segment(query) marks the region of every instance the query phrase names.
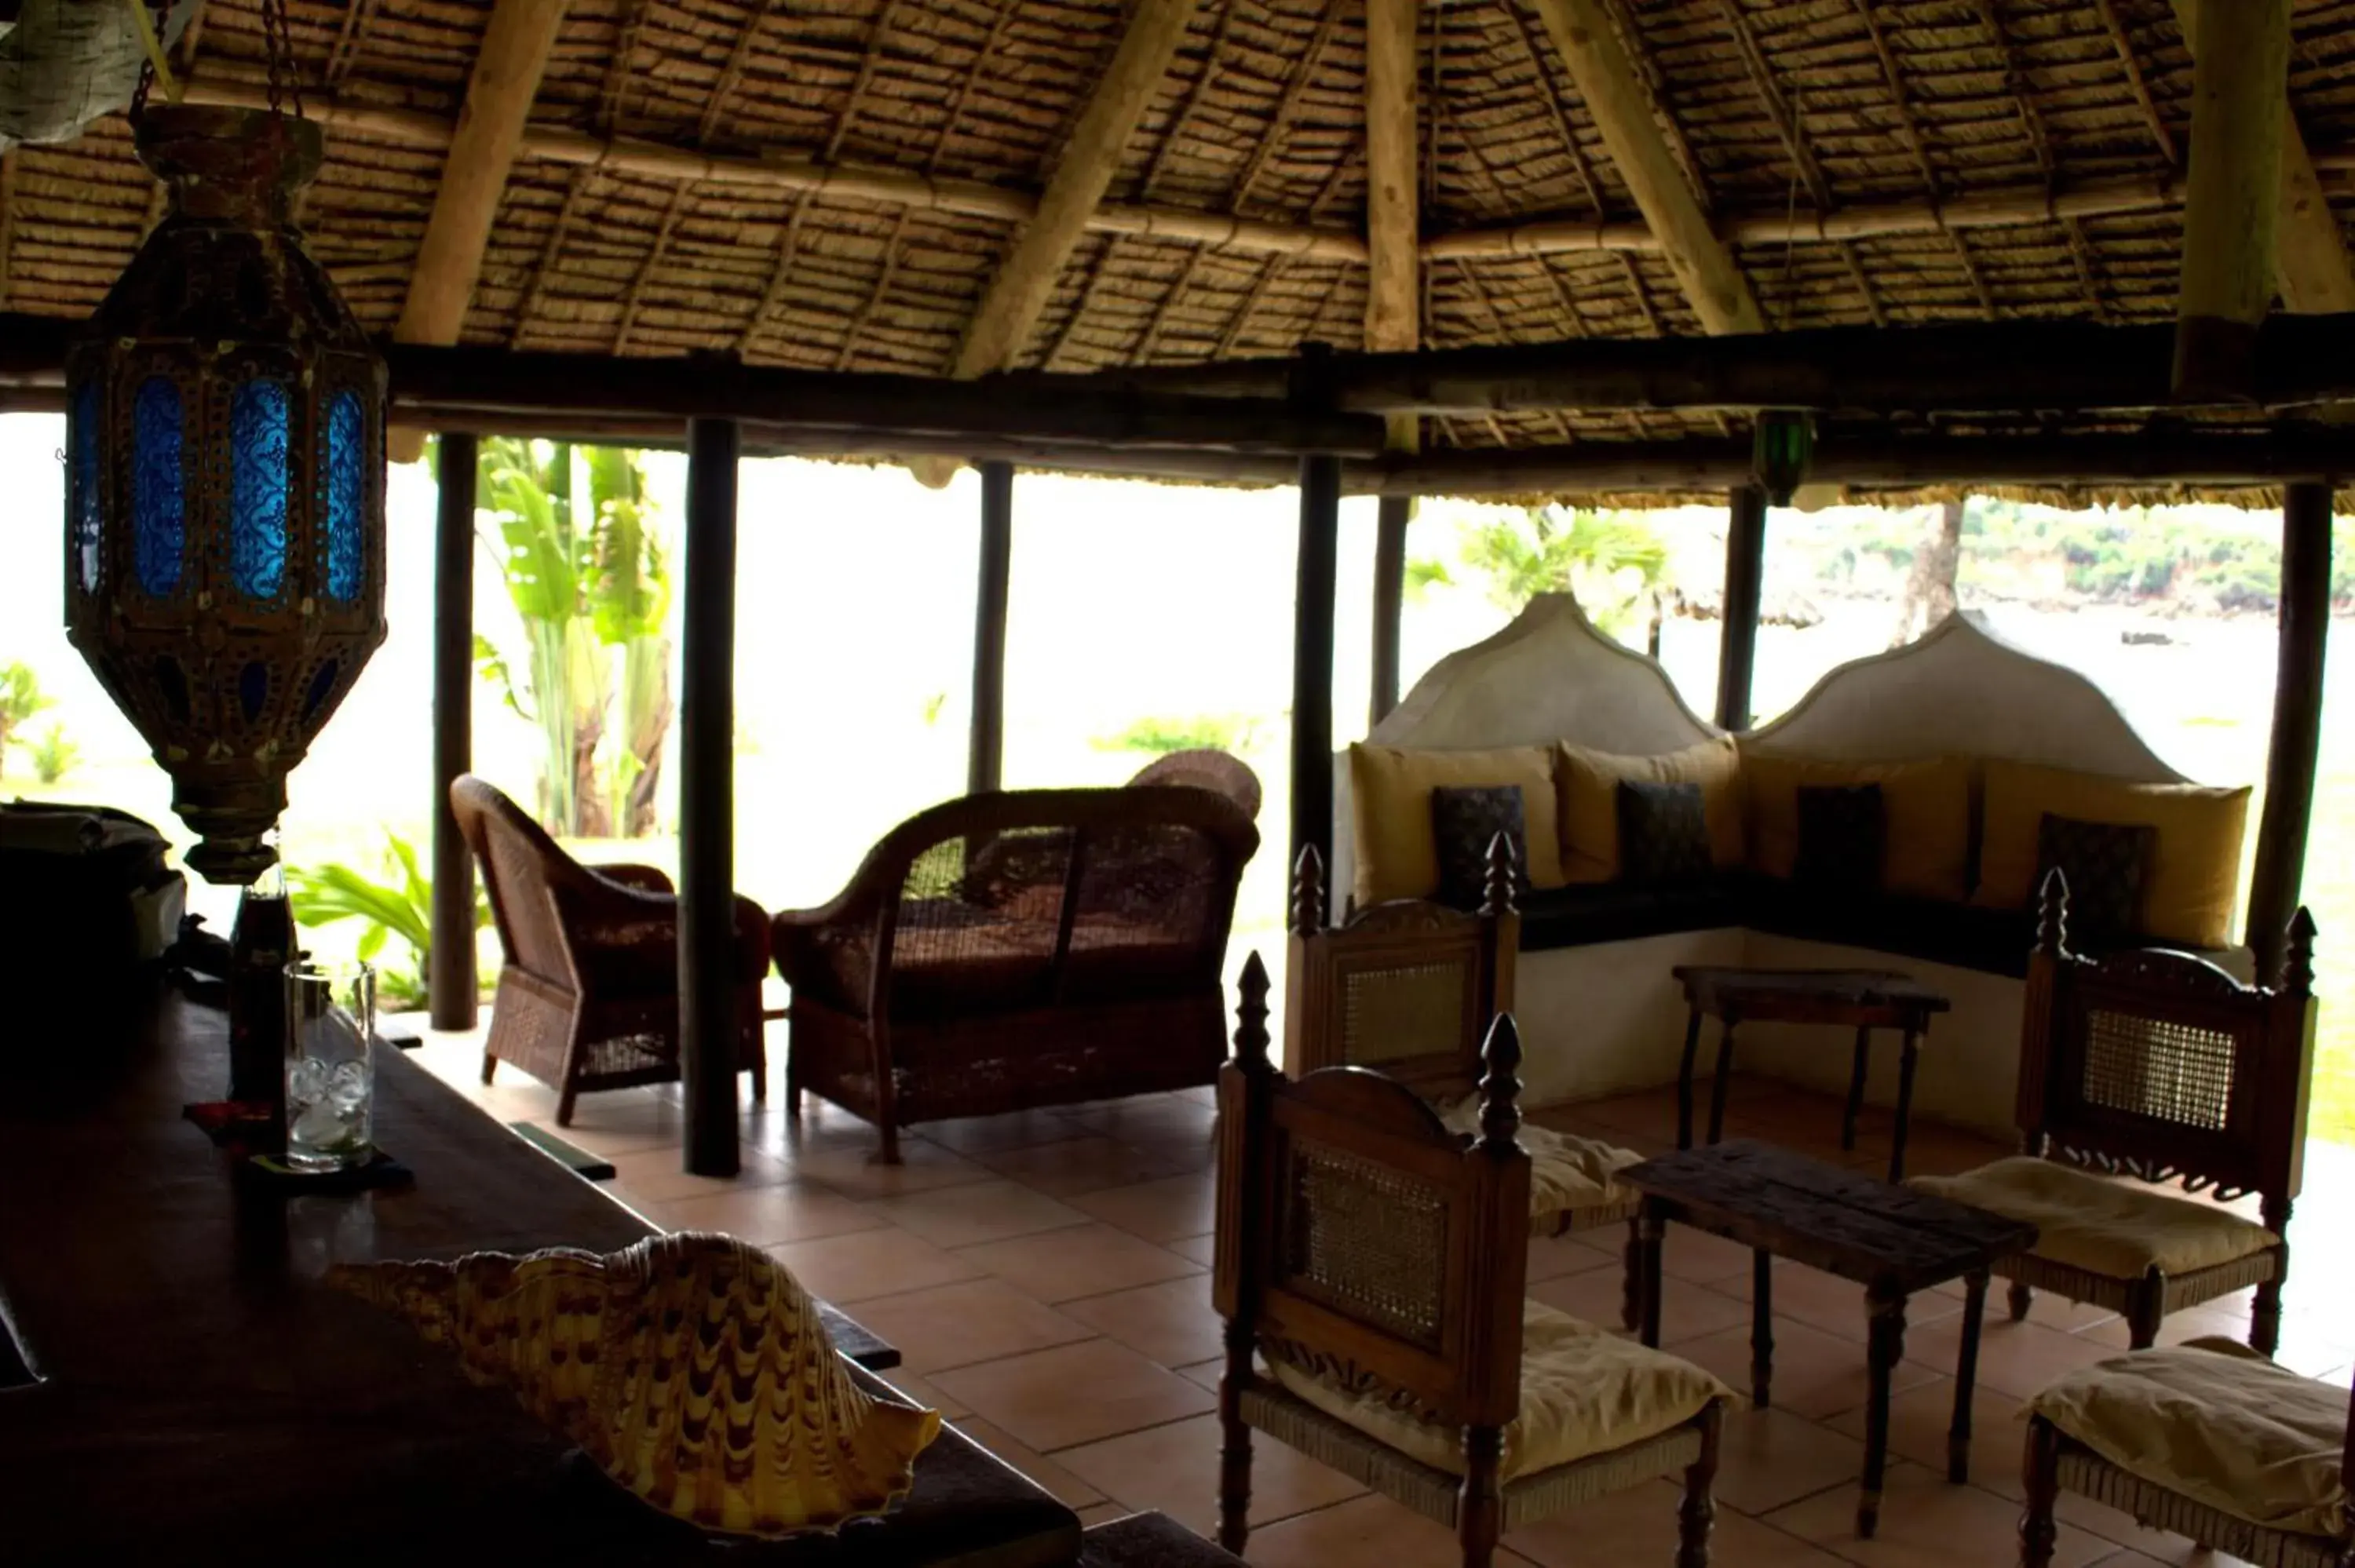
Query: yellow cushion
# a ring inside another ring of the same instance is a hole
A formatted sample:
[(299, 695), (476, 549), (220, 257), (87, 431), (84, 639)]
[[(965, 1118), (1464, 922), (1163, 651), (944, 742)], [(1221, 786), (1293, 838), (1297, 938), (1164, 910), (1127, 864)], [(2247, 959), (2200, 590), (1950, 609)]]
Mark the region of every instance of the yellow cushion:
[(1540, 889), (1562, 886), (1551, 747), (1537, 746), (1486, 750), (1416, 750), (1358, 744), (1349, 748), (1356, 858), (1354, 896), (1360, 906), (1393, 899), (1428, 897), (1439, 888), (1439, 865), (1431, 814), (1431, 791), (1440, 786), (1518, 786), (1521, 790), (1529, 883)]
[(2209, 1201), (2170, 1196), (2047, 1160), (2018, 1155), (1951, 1177), (1916, 1176), (1909, 1186), (2039, 1226), (2035, 1256), (2117, 1280), (2137, 1280), (2153, 1269), (2177, 1277), (2245, 1257), (2279, 1243), (2277, 1234)]
[(1748, 842), (1753, 867), (1766, 874), (1788, 879), (1794, 873), (1799, 851), (1798, 791), (1803, 787), (1881, 787), (1886, 830), (1881, 885), (1892, 894), (1960, 902), (1968, 894), (1971, 763), (1960, 757), (1908, 762), (1856, 763), (1806, 760), (1763, 754), (1744, 746), (1740, 752), (1740, 766), (1748, 809)]
[(2250, 789), (2137, 783), (2057, 768), (1992, 760), (1985, 764), (1983, 838), (1978, 888), (1972, 902), (1996, 908), (2026, 908), (2036, 895), (2039, 821), (2047, 813), (2084, 821), (2156, 827), (2158, 834), (2145, 884), (2141, 924), (2150, 938), (2204, 948), (2230, 947)]
[(2203, 1338), (2178, 1347), (2126, 1353), (2065, 1376), (2038, 1395), (2030, 1407), (2070, 1436), (2128, 1473), (2256, 1526), (2345, 1541), (2350, 1533), (2350, 1501), (2341, 1469), (2350, 1404), (2345, 1389), (2297, 1376), (2248, 1348), (2227, 1340)]
[(1632, 756), (1602, 752), (1561, 742), (1555, 775), (1559, 790), (1562, 878), (1571, 885), (1614, 881), (1620, 871), (1617, 785), (1622, 781), (1700, 784), (1714, 865), (1723, 870), (1744, 864), (1743, 813), (1738, 756), (1731, 736), (1658, 756)]
[[(1672, 1428), (1700, 1413), (1712, 1399), (1734, 1397), (1723, 1383), (1700, 1367), (1592, 1326), (1535, 1300), (1525, 1301), (1519, 1414), (1504, 1431), (1500, 1476), (1510, 1479), (1638, 1443)], [(1295, 1396), (1373, 1439), (1437, 1470), (1462, 1475), (1461, 1429), (1423, 1419), (1401, 1399), (1376, 1387), (1354, 1392), (1329, 1376), (1314, 1376), (1279, 1361), (1270, 1368), (1276, 1382)]]
[[(1524, 1122), (1517, 1137), (1531, 1161), (1531, 1213), (1533, 1222), (1574, 1212), (1630, 1202), (1639, 1195), (1615, 1180), (1617, 1172), (1645, 1159), (1639, 1152)], [(1480, 1099), (1476, 1094), (1440, 1109), (1441, 1119), (1450, 1131), (1469, 1138), (1479, 1134)]]

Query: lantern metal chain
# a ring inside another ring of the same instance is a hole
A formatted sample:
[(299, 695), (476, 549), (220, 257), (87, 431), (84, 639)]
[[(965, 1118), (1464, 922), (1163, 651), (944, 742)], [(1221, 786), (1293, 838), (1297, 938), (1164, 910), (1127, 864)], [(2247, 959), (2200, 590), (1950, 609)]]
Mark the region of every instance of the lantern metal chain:
[(286, 0), (261, 0), (261, 11), (268, 56), (268, 90), (272, 112), (284, 113), (283, 101), (291, 100), (295, 118), (303, 118), (304, 110), (286, 9)]

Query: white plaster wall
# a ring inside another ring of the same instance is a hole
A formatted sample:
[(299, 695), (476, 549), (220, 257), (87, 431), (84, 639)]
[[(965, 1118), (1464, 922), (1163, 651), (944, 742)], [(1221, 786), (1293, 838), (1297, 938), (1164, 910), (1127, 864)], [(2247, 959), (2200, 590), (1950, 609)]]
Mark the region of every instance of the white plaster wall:
[(1515, 1014), (1524, 1044), (1523, 1104), (1545, 1106), (1670, 1084), (1676, 1080), (1686, 1020), (1681, 991), (1669, 975), (1674, 966), (1689, 964), (1726, 965), (1743, 962), (1744, 933), (1737, 928), (1673, 934), (1519, 954), (1515, 979)]

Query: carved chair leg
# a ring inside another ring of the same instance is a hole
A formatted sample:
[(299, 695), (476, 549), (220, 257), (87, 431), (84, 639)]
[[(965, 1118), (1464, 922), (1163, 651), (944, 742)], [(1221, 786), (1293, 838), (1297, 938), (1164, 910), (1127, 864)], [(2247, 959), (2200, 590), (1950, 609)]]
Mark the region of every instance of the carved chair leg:
[(1220, 1396), (1221, 1436), (1218, 1542), (1225, 1551), (1239, 1556), (1245, 1551), (1249, 1531), (1248, 1513), (1251, 1496), (1252, 1441), (1250, 1429), (1238, 1414), (1240, 1393), (1231, 1375), (1222, 1380)]
[(1502, 1428), (1492, 1425), (1465, 1427), (1464, 1439), (1465, 1469), (1458, 1500), (1457, 1531), (1464, 1568), (1492, 1568), (1495, 1551), (1502, 1532), (1502, 1501), (1499, 1478)]
[(481, 1071), (481, 1082), (487, 1086), (493, 1083), (498, 1059), (487, 1049), (484, 1052)]
[(2012, 1280), (2008, 1287), (2007, 1300), (2009, 1319), (2014, 1322), (2023, 1321), (2030, 1312), (2033, 1299), (2033, 1293), (2030, 1287), (2020, 1281)]
[[(2278, 1348), (2285, 1282), (2290, 1260), (2286, 1239), (2277, 1249), (2273, 1277), (2259, 1284), (2253, 1305), (2250, 1342), (2254, 1348), (2271, 1357)], [(2267, 1228), (2286, 1237), (2293, 1209), (2289, 1200), (2268, 1200), (2262, 1206), (2262, 1220)]]
[(1630, 1334), (1639, 1333), (1642, 1326), (1643, 1302), (1643, 1242), (1639, 1219), (1631, 1216), (1627, 1224), (1627, 1238), (1623, 1248), (1623, 1296), (1622, 1309), (1623, 1328)]
[(2054, 1517), (2059, 1490), (2060, 1433), (2042, 1417), (2031, 1417), (2023, 1462), (2023, 1482), (2026, 1498), (2020, 1526), (2020, 1568), (2050, 1568), (2057, 1547), (2057, 1527)]
[(1708, 1568), (1714, 1518), (1713, 1485), (1718, 1467), (1722, 1414), (1721, 1404), (1713, 1402), (1700, 1417), (1702, 1443), (1700, 1456), (1686, 1472), (1685, 1488), (1678, 1512), (1678, 1549), (1675, 1568)]
[(2153, 1346), (2167, 1310), (2167, 1281), (2164, 1276), (2153, 1269), (2137, 1285), (2126, 1316), (2130, 1350), (2145, 1350)]

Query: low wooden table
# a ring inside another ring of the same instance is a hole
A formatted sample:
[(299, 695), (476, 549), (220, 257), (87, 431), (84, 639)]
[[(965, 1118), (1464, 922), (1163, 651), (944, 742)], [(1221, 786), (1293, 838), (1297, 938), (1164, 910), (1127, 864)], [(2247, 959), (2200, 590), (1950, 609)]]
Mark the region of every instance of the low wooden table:
[(1871, 1030), (1879, 1027), (1902, 1030), (1900, 1086), (1889, 1173), (1891, 1182), (1902, 1181), (1919, 1045), (1933, 1015), (1950, 1010), (1949, 999), (1899, 972), (1864, 970), (1803, 970), (1712, 966), (1678, 966), (1671, 974), (1683, 987), (1689, 1012), (1678, 1078), (1678, 1149), (1692, 1147), (1694, 1073), (1704, 1016), (1716, 1016), (1722, 1023), (1711, 1094), (1708, 1143), (1721, 1139), (1737, 1024), (1745, 1022), (1817, 1023), (1851, 1027), (1856, 1031), (1849, 1087), (1842, 1125), (1841, 1148), (1853, 1150), (1866, 1083)]
[(1662, 1238), (1668, 1222), (1686, 1224), (1750, 1246), (1753, 1252), (1752, 1398), (1761, 1408), (1770, 1404), (1772, 1358), (1772, 1259), (1784, 1256), (1862, 1284), (1869, 1319), (1870, 1386), (1864, 1471), (1858, 1513), (1859, 1535), (1874, 1535), (1887, 1455), (1891, 1373), (1902, 1355), (1906, 1299), (1917, 1292), (1959, 1277), (1966, 1283), (1966, 1313), (1949, 1442), (1949, 1478), (1966, 1481), (1979, 1330), (1992, 1264), (2034, 1245), (2035, 1226), (1894, 1185), (1756, 1141), (1740, 1140), (1659, 1157), (1623, 1171), (1617, 1178), (1644, 1194), (1629, 1262), (1644, 1344), (1657, 1347), (1660, 1338)]

